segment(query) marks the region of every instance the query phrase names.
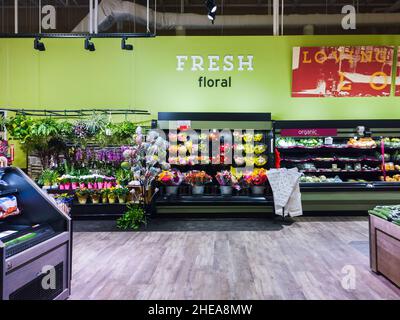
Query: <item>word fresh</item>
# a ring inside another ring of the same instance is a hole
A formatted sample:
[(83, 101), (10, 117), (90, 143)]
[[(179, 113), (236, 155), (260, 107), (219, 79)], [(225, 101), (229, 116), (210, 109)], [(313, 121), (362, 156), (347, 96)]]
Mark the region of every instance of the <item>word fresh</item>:
[(188, 64), (191, 71), (202, 71), (206, 70), (211, 71), (235, 71), (235, 67), (237, 71), (253, 71), (253, 55), (246, 55), (248, 56), (238, 55), (236, 58), (232, 55), (227, 55), (223, 57), (216, 55), (210, 55), (205, 58), (205, 57), (198, 55), (189, 56), (183, 55), (176, 56), (177, 64), (176, 71), (184, 71)]

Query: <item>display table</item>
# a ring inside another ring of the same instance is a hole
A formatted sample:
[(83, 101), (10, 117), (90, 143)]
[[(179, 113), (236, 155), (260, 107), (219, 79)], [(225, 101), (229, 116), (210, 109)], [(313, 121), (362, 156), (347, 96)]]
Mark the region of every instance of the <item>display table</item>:
[(375, 272), (383, 275), (386, 277), (398, 286), (400, 286), (400, 226), (371, 214), (369, 216), (370, 238), (370, 259), (371, 269)]

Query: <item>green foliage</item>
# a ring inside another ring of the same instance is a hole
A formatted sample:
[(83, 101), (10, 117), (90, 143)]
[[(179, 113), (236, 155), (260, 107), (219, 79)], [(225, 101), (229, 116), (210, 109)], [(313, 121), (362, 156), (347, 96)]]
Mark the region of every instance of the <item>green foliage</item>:
[(115, 188), (115, 190), (114, 190), (116, 195), (119, 196), (124, 196), (128, 195), (129, 191), (129, 189), (124, 187), (120, 187), (122, 188)]
[(115, 177), (117, 181), (118, 184), (122, 186), (126, 186), (132, 178), (132, 172), (129, 170), (124, 169), (120, 168), (115, 171)]
[(117, 220), (117, 227), (120, 229), (126, 230), (130, 229), (137, 230), (141, 225), (146, 223), (146, 220), (143, 208), (135, 204), (136, 205), (130, 204), (127, 205), (127, 210), (122, 217)]
[(7, 130), (10, 137), (15, 140), (19, 140), (22, 142), (20, 143), (25, 143), (26, 139), (30, 136), (31, 131), (30, 130), (33, 122), (32, 118), (28, 118), (27, 116), (21, 114), (17, 114), (16, 116), (4, 120), (4, 124)]
[(57, 182), (58, 174), (56, 171), (47, 169), (45, 170), (43, 170), (43, 171), (38, 179), (38, 183), (39, 185), (50, 186), (56, 183)]

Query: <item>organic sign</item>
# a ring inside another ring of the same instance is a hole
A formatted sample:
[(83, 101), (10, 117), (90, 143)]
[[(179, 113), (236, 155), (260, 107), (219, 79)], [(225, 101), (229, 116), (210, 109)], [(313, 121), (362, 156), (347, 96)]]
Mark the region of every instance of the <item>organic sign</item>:
[(378, 96), (389, 96), (391, 91), (392, 68), (393, 62), (394, 48), (390, 46), (343, 46), (339, 47), (293, 47), (292, 74), (292, 97), (355, 97)]
[(337, 136), (337, 129), (333, 128), (311, 128), (307, 129), (301, 128), (303, 129), (282, 129), (280, 133), (281, 136), (288, 137), (320, 137)]

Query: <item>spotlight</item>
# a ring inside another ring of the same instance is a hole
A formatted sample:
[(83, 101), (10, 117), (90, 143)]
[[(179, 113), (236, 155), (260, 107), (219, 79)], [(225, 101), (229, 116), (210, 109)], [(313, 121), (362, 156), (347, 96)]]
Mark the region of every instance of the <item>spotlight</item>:
[(217, 6), (215, 0), (206, 0), (207, 15), (208, 19), (210, 19), (213, 24), (216, 17)]
[(85, 51), (86, 50), (91, 51), (95, 51), (95, 47), (94, 43), (90, 41), (90, 38), (86, 38), (84, 44)]
[(40, 37), (36, 37), (34, 41), (34, 49), (40, 51), (45, 51), (45, 46), (43, 42), (40, 42)]
[(124, 50), (129, 50), (129, 51), (133, 50), (133, 45), (129, 44), (126, 43), (127, 38), (125, 37), (123, 37), (121, 41), (121, 49)]

